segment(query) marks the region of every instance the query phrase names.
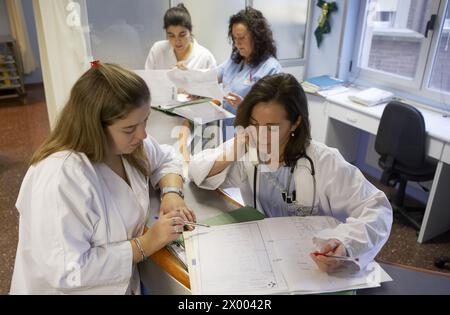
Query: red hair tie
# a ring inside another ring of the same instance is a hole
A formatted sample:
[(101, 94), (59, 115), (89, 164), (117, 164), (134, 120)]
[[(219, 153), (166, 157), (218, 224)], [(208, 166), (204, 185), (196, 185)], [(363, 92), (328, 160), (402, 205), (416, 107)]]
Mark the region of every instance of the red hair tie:
[(100, 62), (99, 60), (95, 60), (90, 62), (91, 66), (91, 68), (93, 68), (97, 69), (99, 66)]

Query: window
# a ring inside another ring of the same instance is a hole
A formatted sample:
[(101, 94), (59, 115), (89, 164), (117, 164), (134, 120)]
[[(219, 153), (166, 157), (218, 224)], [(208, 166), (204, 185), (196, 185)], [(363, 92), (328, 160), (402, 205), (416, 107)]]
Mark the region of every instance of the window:
[(439, 38), (437, 46), (437, 51), (434, 58), (433, 62), (433, 66), (428, 86), (428, 88), (437, 91), (442, 91), (450, 93), (450, 5), (448, 5), (447, 8), (443, 25), (441, 29)]
[(148, 53), (153, 43), (166, 38), (163, 28), (163, 16), (168, 8), (182, 2), (188, 9), (191, 15), (193, 24), (193, 34), (200, 44), (210, 50), (215, 57), (218, 65), (227, 60), (231, 52), (231, 44), (228, 38), (228, 25), (230, 16), (250, 5), (261, 11), (267, 19), (272, 29), (277, 46), (279, 59), (297, 62), (302, 62), (305, 53), (306, 29), (309, 11), (309, 0), (281, 0), (276, 2), (267, 0), (171, 0), (135, 0), (127, 2), (120, 0), (93, 0), (86, 1), (87, 23), (89, 32), (88, 37), (92, 56), (105, 62), (115, 62), (137, 70), (143, 68)]
[(354, 60), (357, 66), (352, 69), (352, 77), (371, 82), (382, 82), (382, 85), (388, 86), (401, 91), (436, 100), (442, 101), (442, 95), (450, 96), (450, 64), (449, 41), (450, 27), (449, 0), (367, 0), (361, 4), (361, 13), (359, 44), (355, 52)]
[(308, 16), (308, 0), (280, 0), (276, 1), (270, 0), (253, 0), (253, 7), (261, 11), (270, 24), (277, 47), (278, 53), (278, 59), (286, 60), (287, 59), (304, 59), (306, 28)]
[(86, 1), (88, 20), (89, 25), (92, 56), (105, 62), (111, 62), (118, 63), (133, 69), (143, 69), (147, 55), (151, 47), (154, 42), (165, 38), (162, 17), (169, 6), (169, 1), (165, 0), (152, 1), (142, 0), (135, 0), (128, 2), (121, 0), (96, 0), (94, 1)]

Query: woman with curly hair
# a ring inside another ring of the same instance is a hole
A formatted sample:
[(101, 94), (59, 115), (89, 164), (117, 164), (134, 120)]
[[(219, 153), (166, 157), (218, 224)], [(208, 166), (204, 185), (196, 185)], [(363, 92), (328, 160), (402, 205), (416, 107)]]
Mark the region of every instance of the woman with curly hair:
[[(229, 111), (235, 113), (242, 100), (247, 94), (255, 82), (267, 75), (275, 74), (281, 72), (281, 66), (276, 57), (277, 51), (270, 27), (267, 21), (261, 12), (251, 7), (247, 7), (236, 14), (230, 17), (228, 35), (233, 44), (232, 52), (230, 57), (226, 62), (219, 66), (219, 82), (222, 82), (225, 91), (229, 92), (225, 98), (224, 107)], [(226, 140), (234, 136), (233, 119), (227, 119), (223, 121), (223, 139)]]

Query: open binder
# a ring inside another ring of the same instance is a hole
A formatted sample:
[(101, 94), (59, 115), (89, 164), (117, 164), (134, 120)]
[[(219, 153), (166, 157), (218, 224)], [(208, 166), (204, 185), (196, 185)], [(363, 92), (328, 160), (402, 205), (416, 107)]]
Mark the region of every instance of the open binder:
[(249, 294), (306, 294), (344, 291), (379, 286), (381, 282), (392, 280), (376, 262), (371, 263), (370, 267), (360, 271), (358, 267), (350, 263), (337, 272), (329, 274), (319, 271), (315, 264), (308, 255), (316, 249), (312, 242), (312, 237), (317, 231), (327, 228), (331, 228), (339, 224), (334, 218), (326, 217), (310, 216), (312, 217), (290, 217), (270, 218), (242, 223), (237, 223), (207, 228), (197, 228), (193, 231), (184, 233), (188, 269), (191, 283), (192, 294), (230, 294), (234, 295)]
[[(223, 92), (218, 88), (217, 77), (213, 70), (207, 71), (198, 71), (194, 70), (184, 71), (176, 69), (170, 70), (135, 70), (135, 72), (146, 82), (151, 94), (151, 107), (155, 109), (171, 115), (177, 115), (185, 118), (199, 125), (207, 124), (214, 121), (236, 117), (235, 115), (212, 102), (213, 98), (221, 98)], [(177, 93), (180, 88), (192, 94), (202, 96), (197, 99), (191, 99), (187, 93)], [(200, 80), (210, 80), (205, 82)]]

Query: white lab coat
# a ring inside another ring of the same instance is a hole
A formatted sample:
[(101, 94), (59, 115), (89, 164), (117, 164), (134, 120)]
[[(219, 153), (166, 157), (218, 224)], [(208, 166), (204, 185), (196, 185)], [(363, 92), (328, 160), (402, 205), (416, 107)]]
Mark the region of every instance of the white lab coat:
[[(177, 60), (173, 48), (168, 40), (163, 40), (155, 43), (152, 47), (147, 57), (145, 65), (145, 69), (151, 69), (155, 70), (162, 69), (170, 69), (176, 66)], [(201, 45), (194, 39), (193, 48), (187, 59), (182, 62), (189, 69), (211, 69), (216, 67), (216, 60), (210, 51)]]
[[(307, 150), (307, 154), (314, 163), (317, 193), (316, 193), (314, 214), (333, 216), (341, 222), (336, 228), (324, 230), (315, 235), (314, 240), (319, 247), (324, 241), (333, 238), (340, 240), (346, 248), (350, 256), (359, 257), (361, 267), (366, 266), (375, 257), (387, 240), (392, 226), (392, 208), (384, 193), (379, 190), (367, 181), (359, 169), (345, 161), (338, 151), (323, 144), (313, 141)], [(232, 187), (239, 187), (245, 204), (253, 207), (254, 201), (253, 189), (254, 171), (254, 166), (246, 156), (241, 161), (233, 163), (220, 173), (210, 178), (206, 178), (216, 159), (223, 154), (224, 148), (234, 144), (232, 139), (218, 148), (206, 150), (194, 156), (191, 160), (189, 167), (189, 177), (200, 187), (206, 189), (212, 189)], [(294, 173), (295, 188), (297, 193), (297, 199), (302, 206), (311, 206), (313, 201), (314, 185), (309, 162), (303, 158), (298, 161)], [(262, 212), (261, 207), (257, 199), (257, 209)], [(259, 183), (255, 186), (259, 188)]]
[[(23, 181), (16, 205), (20, 214), (19, 239), (10, 293), (15, 294), (111, 294), (140, 293), (139, 275), (136, 266), (132, 264), (133, 254), (129, 240), (142, 234), (149, 212), (149, 190), (148, 179), (123, 159), (125, 168), (131, 187), (103, 163), (93, 163), (82, 153), (63, 151), (51, 155), (36, 165), (30, 167)], [(159, 145), (154, 139), (146, 139), (143, 144), (149, 158), (152, 173), (150, 181), (154, 188), (163, 176), (170, 173), (182, 174), (182, 163), (178, 160), (174, 160), (174, 153), (171, 147)]]

